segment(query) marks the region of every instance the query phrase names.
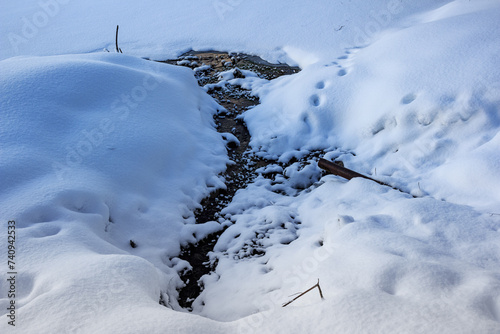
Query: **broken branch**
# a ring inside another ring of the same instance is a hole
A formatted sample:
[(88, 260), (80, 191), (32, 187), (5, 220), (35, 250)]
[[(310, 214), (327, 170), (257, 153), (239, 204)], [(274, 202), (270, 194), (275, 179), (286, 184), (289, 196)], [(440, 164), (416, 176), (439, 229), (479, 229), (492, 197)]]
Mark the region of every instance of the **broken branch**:
[(324, 299), (321, 288), (320, 287), (319, 282), (319, 278), (317, 283), (318, 284), (316, 284), (307, 290), (301, 293), (296, 297), (289, 301), (283, 304), (282, 307), (284, 307), (290, 304), (294, 301), (312, 290), (317, 287), (318, 288), (321, 299)]
[(382, 185), (388, 185), (381, 182), (364, 175), (358, 173), (354, 171), (347, 168), (341, 166), (335, 163), (322, 158), (320, 158), (318, 164), (319, 167), (335, 175), (340, 176), (348, 180), (350, 180), (353, 178), (360, 177), (371, 180), (378, 183)]
[(348, 180), (358, 177), (364, 178), (375, 182), (381, 185), (389, 187), (393, 189), (410, 195), (415, 198), (416, 196), (409, 193), (400, 189), (390, 185), (366, 176), (344, 167), (335, 163), (322, 158), (320, 158), (318, 164), (319, 167), (333, 174), (344, 178)]

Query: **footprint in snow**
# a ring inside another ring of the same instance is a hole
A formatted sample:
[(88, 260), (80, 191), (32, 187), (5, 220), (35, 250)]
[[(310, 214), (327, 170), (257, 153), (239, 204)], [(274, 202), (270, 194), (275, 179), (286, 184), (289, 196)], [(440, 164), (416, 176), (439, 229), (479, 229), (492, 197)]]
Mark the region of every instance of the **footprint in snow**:
[(333, 61), (335, 62), (332, 62), (328, 64), (324, 65), (324, 67), (337, 66), (338, 67), (339, 66), (337, 62)]
[(416, 95), (412, 93), (405, 95), (401, 100), (401, 104), (402, 104), (406, 105), (411, 103), (416, 99)]
[(318, 84), (317, 82), (315, 87), (318, 89), (324, 89), (325, 85), (324, 81), (319, 81)]
[(316, 107), (320, 105), (320, 99), (318, 95), (315, 94), (310, 97), (310, 102), (312, 106), (316, 106)]
[(337, 75), (341, 77), (341, 76), (345, 76), (347, 73), (348, 72), (344, 69), (342, 69), (338, 71)]

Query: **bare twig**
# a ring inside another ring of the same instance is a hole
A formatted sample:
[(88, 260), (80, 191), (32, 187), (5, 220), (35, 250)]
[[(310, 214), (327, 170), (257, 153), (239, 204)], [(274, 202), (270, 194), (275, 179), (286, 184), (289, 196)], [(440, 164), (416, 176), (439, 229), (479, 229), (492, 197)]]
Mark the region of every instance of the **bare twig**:
[(283, 304), (282, 307), (284, 307), (290, 304), (294, 301), (307, 293), (317, 287), (318, 288), (321, 299), (324, 299), (321, 288), (320, 289), (319, 280), (318, 278), (318, 282), (313, 286), (307, 290), (301, 293), (296, 297), (289, 301)]
[(317, 284), (317, 285), (321, 299), (325, 299), (324, 298), (321, 288), (319, 284), (319, 278)]
[(122, 51), (119, 47), (118, 44), (118, 37), (119, 25), (117, 25), (116, 32), (115, 42), (116, 48), (116, 52), (122, 53)]

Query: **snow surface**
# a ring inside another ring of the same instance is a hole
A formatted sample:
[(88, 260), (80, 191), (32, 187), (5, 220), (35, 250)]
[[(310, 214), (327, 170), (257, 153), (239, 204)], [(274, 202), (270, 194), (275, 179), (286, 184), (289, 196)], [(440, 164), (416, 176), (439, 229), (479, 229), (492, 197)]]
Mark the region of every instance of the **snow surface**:
[[(179, 1), (124, 4), (120, 2), (74, 2), (55, 0), (2, 3), (0, 37), (1, 190), (1, 240), (7, 240), (7, 221), (15, 219), (17, 258), (16, 329), (7, 324), (8, 288), (5, 265), (0, 286), (1, 331), (31, 333), (327, 333), (500, 333), (500, 129), (499, 2), (494, 0), (333, 2), (273, 1), (206, 1), (188, 5)], [(252, 135), (252, 150), (260, 156), (291, 163), (315, 150), (327, 150), (326, 158), (342, 160), (346, 166), (404, 190), (400, 192), (364, 179), (345, 180), (334, 176), (323, 176), (315, 163), (304, 166), (297, 161), (284, 168), (276, 163), (259, 170), (259, 177), (245, 189), (239, 190), (218, 221), (195, 226), (193, 211), (210, 191), (225, 186), (218, 176), (228, 161), (225, 144), (238, 139), (215, 131), (212, 116), (220, 107), (198, 85), (191, 70), (135, 57), (169, 58), (191, 48), (243, 51), (264, 56), (268, 61), (286, 61), (301, 65), (302, 72), (270, 81), (249, 76), (235, 80), (230, 72), (220, 74), (226, 83), (239, 83), (261, 98), (261, 104), (242, 115)], [(228, 225), (209, 257), (218, 263), (215, 272), (202, 278), (205, 289), (195, 301), (193, 315), (181, 310), (176, 300), (180, 272), (191, 266), (177, 257), (181, 246), (193, 242)], [(314, 290), (283, 309), (281, 305), (320, 280), (324, 301)], [(105, 48), (113, 51), (115, 26), (120, 23), (120, 46), (126, 54), (99, 52)], [(2, 246), (0, 254), (5, 261), (8, 248)], [(159, 305), (160, 294), (169, 307)]]
[(449, 2), (445, 0), (422, 0), (413, 2), (397, 0), (357, 1), (344, 1), (333, 3), (326, 1), (309, 2), (305, 1), (229, 0), (205, 0), (187, 4), (182, 0), (136, 2), (124, 4), (120, 0), (97, 1), (40, 0), (26, 0), (21, 4), (4, 2), (0, 14), (0, 59), (20, 55), (44, 55), (93, 52), (104, 49), (115, 50), (115, 27), (120, 24), (119, 37), (119, 47), (128, 54), (157, 59), (167, 59), (189, 50), (210, 50), (246, 52), (263, 56), (270, 61), (285, 61), (306, 64), (340, 53), (345, 48), (361, 42), (366, 45), (379, 33), (388, 28), (401, 25), (400, 21), (408, 15)]
[(286, 159), (295, 151), (302, 150), (341, 148), (355, 153), (356, 157), (348, 157), (351, 168), (371, 175), (376, 167), (378, 174), (399, 179), (410, 189), (416, 189), (418, 181), (425, 191), (437, 197), (482, 207), (487, 210), (498, 211), (500, 182), (500, 155), (494, 152), (498, 148), (500, 72), (495, 54), (500, 54), (500, 44), (496, 35), (489, 32), (500, 30), (500, 13), (496, 2), (459, 3), (454, 2), (439, 9), (416, 17), (407, 29), (386, 32), (368, 47), (354, 45), (331, 63), (319, 63), (306, 68), (299, 74), (277, 80), (269, 87), (255, 88), (263, 103), (244, 116), (252, 135), (252, 146), (262, 148), (266, 157)]

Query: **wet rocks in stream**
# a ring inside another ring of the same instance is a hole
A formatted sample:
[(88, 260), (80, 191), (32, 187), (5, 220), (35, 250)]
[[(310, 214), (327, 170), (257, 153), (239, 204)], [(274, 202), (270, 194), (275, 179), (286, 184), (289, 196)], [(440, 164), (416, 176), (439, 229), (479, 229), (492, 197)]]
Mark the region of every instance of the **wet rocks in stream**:
[[(266, 170), (266, 166), (275, 163), (257, 158), (249, 149), (250, 135), (244, 123), (238, 116), (249, 108), (258, 104), (259, 100), (247, 90), (235, 85), (217, 85), (221, 79), (220, 73), (232, 70), (232, 78), (245, 78), (245, 71), (251, 71), (261, 78), (269, 80), (282, 76), (298, 72), (299, 68), (281, 64), (276, 65), (268, 63), (258, 57), (242, 54), (230, 54), (222, 52), (196, 52), (190, 51), (177, 59), (164, 61), (168, 63), (192, 68), (200, 86), (206, 86), (210, 95), (225, 109), (218, 112), (214, 119), (218, 130), (226, 142), (229, 158), (234, 164), (229, 164), (223, 175), (226, 185), (226, 189), (219, 189), (203, 200), (201, 204), (202, 209), (195, 211), (195, 218), (197, 223), (220, 220), (220, 211), (230, 203), (237, 190), (244, 188), (258, 175), (257, 170)], [(179, 274), (186, 285), (179, 290), (178, 302), (181, 307), (190, 310), (192, 303), (202, 290), (199, 280), (202, 276), (209, 273), (215, 269), (216, 263), (211, 263), (207, 253), (212, 251), (219, 237), (224, 230), (206, 236), (197, 243), (185, 246), (178, 257), (191, 265), (192, 269)], [(261, 250), (249, 250), (249, 254), (257, 256), (261, 254)], [(268, 173), (267, 176), (276, 177), (276, 173)]]

